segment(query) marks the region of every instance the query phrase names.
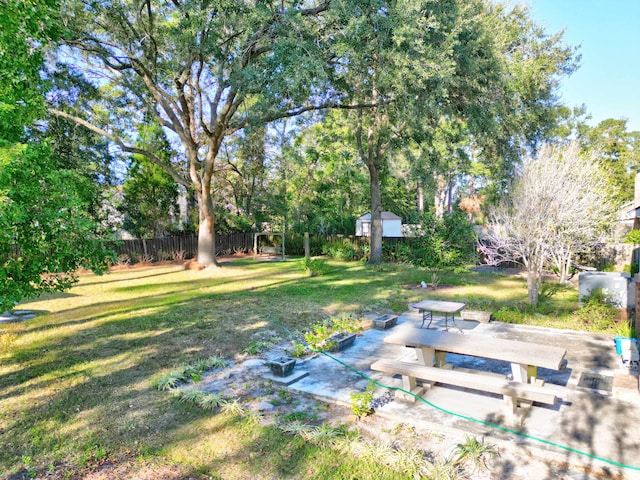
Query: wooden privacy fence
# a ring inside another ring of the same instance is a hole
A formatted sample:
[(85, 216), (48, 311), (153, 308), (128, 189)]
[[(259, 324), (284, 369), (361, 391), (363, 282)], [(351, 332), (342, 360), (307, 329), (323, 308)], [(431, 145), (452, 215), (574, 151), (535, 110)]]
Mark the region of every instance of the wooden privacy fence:
[[(163, 238), (123, 240), (110, 244), (111, 248), (116, 252), (120, 262), (127, 262), (134, 263), (142, 261), (146, 262), (189, 259), (196, 257), (198, 240), (196, 234)], [(311, 255), (321, 255), (327, 245), (344, 243), (359, 249), (368, 248), (370, 238), (351, 235), (327, 234), (310, 234)], [(253, 248), (254, 233), (248, 232), (223, 235), (216, 235), (216, 255), (231, 255), (235, 253), (250, 253)], [(285, 251), (286, 255), (301, 256), (305, 254), (304, 249), (303, 234), (290, 233), (285, 235)], [(414, 243), (416, 239), (408, 237), (383, 237), (383, 246), (390, 251), (395, 251), (398, 245)], [(281, 240), (279, 235), (261, 235), (259, 242), (259, 247), (268, 246), (281, 246)]]
[[(197, 255), (198, 238), (195, 234), (162, 238), (123, 240), (114, 243), (110, 246), (116, 253), (120, 261), (135, 263), (141, 261), (147, 262), (173, 260), (181, 260), (193, 258)], [(240, 251), (247, 252), (252, 249), (253, 233), (236, 233), (234, 234), (216, 236), (216, 255), (232, 254)]]
[[(163, 238), (127, 240), (111, 243), (110, 247), (117, 253), (120, 262), (136, 263), (141, 261), (150, 262), (190, 259), (196, 257), (198, 240), (196, 234)], [(640, 255), (640, 250), (637, 245), (623, 244), (607, 244), (599, 247), (588, 255), (581, 255), (578, 260), (586, 265), (592, 265), (600, 269), (607, 265), (614, 265), (617, 271), (623, 271), (630, 264), (638, 264)], [(334, 234), (310, 234), (311, 256), (325, 254), (331, 247), (336, 248), (340, 245), (348, 246), (361, 252), (369, 247), (369, 237)], [(253, 248), (254, 233), (247, 232), (222, 235), (216, 235), (216, 255), (231, 255), (235, 253), (251, 253)], [(393, 261), (403, 246), (413, 246), (421, 240), (415, 237), (383, 237), (383, 250), (386, 258)], [(293, 256), (304, 256), (304, 247), (303, 234), (289, 233), (285, 236), (285, 254)], [(261, 234), (257, 247), (280, 247), (282, 242), (280, 235)]]

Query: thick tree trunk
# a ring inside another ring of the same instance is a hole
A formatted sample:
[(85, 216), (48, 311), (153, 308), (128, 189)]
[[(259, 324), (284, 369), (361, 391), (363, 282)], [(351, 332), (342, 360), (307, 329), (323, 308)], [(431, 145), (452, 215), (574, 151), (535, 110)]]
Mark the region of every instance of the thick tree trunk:
[(438, 175), (436, 178), (436, 191), (434, 197), (435, 215), (439, 218), (443, 218), (446, 206), (447, 187), (447, 183), (443, 175)]
[(572, 253), (568, 253), (562, 256), (558, 266), (560, 275), (559, 283), (569, 283), (569, 274), (572, 261)]
[(198, 245), (197, 262), (207, 267), (218, 267), (215, 252), (215, 218), (213, 214), (213, 204), (210, 195), (202, 193), (198, 195), (199, 218)]
[(418, 214), (422, 215), (424, 212), (424, 190), (423, 186), (422, 181), (418, 181), (417, 188), (417, 208)]
[(529, 305), (537, 305), (539, 297), (540, 279), (540, 272), (538, 272), (534, 269), (529, 269), (527, 273), (528, 300)]
[(382, 263), (382, 221), (381, 217), (382, 213), (381, 190), (380, 185), (379, 168), (375, 165), (369, 164), (370, 178), (371, 212), (370, 256), (368, 264), (377, 265)]

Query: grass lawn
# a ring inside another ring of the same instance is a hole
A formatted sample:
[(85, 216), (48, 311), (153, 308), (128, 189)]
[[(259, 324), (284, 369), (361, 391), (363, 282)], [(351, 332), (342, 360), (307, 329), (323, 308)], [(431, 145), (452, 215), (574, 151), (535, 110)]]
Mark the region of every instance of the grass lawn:
[(100, 478), (100, 471), (119, 472), (122, 478), (405, 478), (378, 464), (311, 443), (271, 426), (264, 426), (231, 414), (207, 411), (180, 401), (175, 395), (152, 388), (154, 380), (178, 366), (214, 355), (239, 361), (258, 348), (271, 333), (284, 334), (269, 320), (274, 319), (293, 331), (302, 332), (321, 319), (346, 312), (360, 313), (386, 309), (403, 312), (408, 304), (425, 298), (452, 299), (492, 308), (502, 320), (596, 330), (609, 327), (607, 322), (596, 322), (577, 311), (577, 292), (569, 287), (555, 292), (536, 312), (525, 309), (526, 285), (522, 278), (469, 272), (445, 277), (443, 282), (452, 286), (434, 291), (403, 288), (427, 278), (426, 272), (406, 266), (368, 267), (361, 263), (329, 262), (326, 274), (307, 278), (298, 261), (260, 262), (239, 259), (216, 271), (187, 271), (176, 265), (148, 267), (117, 271), (104, 276), (82, 275), (80, 283), (67, 293), (45, 297), (19, 306), (40, 313), (34, 320), (0, 325), (0, 478)]

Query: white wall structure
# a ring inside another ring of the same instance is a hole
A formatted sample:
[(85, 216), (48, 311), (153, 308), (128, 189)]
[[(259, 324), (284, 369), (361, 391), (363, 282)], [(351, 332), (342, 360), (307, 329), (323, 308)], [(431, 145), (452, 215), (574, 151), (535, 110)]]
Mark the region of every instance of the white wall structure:
[(579, 275), (579, 301), (581, 302), (590, 295), (593, 290), (597, 289), (601, 289), (604, 294), (609, 296), (617, 308), (633, 308), (635, 305), (635, 289), (630, 274), (626, 273), (610, 272), (581, 272)]
[[(383, 230), (382, 237), (402, 237), (402, 218), (390, 212), (382, 212), (382, 228)], [(371, 213), (366, 213), (356, 219), (356, 236), (370, 236), (371, 232)]]

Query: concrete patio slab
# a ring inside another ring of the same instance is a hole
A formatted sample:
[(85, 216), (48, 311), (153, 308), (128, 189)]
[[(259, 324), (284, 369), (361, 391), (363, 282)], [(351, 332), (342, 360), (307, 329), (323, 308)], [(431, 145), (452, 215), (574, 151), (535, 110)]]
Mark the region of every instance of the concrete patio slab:
[[(553, 389), (559, 399), (554, 406), (534, 404), (523, 419), (517, 422), (505, 417), (502, 397), (439, 385), (428, 390), (419, 402), (409, 403), (393, 400), (377, 408), (375, 415), (387, 416), (444, 435), (479, 435), (510, 448), (520, 449), (524, 458), (532, 455), (574, 468), (575, 472), (598, 472), (606, 478), (640, 479), (640, 395), (638, 391), (637, 372), (622, 371), (619, 367), (612, 336), (492, 322), (487, 324), (456, 319), (456, 323), (466, 334), (518, 340), (563, 347), (567, 350), (567, 370), (538, 369), (538, 377), (544, 379), (546, 388)], [(351, 402), (350, 393), (364, 391), (371, 379), (389, 387), (401, 387), (401, 379), (370, 370), (371, 363), (380, 358), (401, 359), (415, 359), (414, 349), (384, 343), (384, 337), (405, 325), (421, 325), (421, 314), (407, 312), (399, 317), (397, 326), (389, 330), (368, 330), (358, 337), (354, 345), (345, 351), (328, 355), (318, 355), (306, 361), (303, 368), (308, 375), (287, 387), (293, 390), (308, 393), (327, 401), (349, 406)], [(478, 369), (501, 375), (510, 374), (510, 365), (503, 362), (447, 354), (447, 362), (457, 367)], [(582, 387), (586, 379), (596, 386), (606, 386), (607, 382), (597, 382), (597, 378), (610, 379), (615, 388), (602, 390)], [(388, 391), (377, 386), (375, 396), (380, 397)], [(595, 478), (586, 473), (576, 478)], [(445, 322), (439, 320), (435, 325), (442, 328)]]

